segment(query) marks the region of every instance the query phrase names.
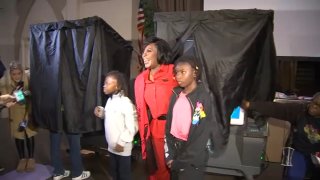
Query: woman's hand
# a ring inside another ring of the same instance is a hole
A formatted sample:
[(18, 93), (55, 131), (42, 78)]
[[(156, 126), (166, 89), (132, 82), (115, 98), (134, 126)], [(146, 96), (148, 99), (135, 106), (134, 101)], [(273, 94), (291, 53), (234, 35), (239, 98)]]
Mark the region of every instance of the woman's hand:
[(9, 108), (15, 105), (17, 103), (15, 102), (9, 102), (4, 105), (8, 108)]
[(9, 94), (5, 94), (0, 96), (0, 101), (3, 102), (1, 103), (5, 105), (6, 104), (9, 102), (13, 102), (17, 100), (16, 99), (15, 96), (13, 96)]
[(105, 112), (103, 107), (101, 106), (96, 106), (94, 110), (94, 112), (95, 116), (99, 118), (104, 119), (104, 114)]

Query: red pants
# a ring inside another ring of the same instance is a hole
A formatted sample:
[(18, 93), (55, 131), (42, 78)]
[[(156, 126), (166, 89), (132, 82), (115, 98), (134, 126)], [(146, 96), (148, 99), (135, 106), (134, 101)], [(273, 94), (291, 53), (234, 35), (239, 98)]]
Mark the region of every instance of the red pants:
[(149, 180), (170, 180), (170, 173), (169, 169), (166, 164), (165, 160), (164, 149), (164, 138), (152, 138), (153, 148), (156, 160), (157, 166), (157, 171), (153, 174), (148, 177)]

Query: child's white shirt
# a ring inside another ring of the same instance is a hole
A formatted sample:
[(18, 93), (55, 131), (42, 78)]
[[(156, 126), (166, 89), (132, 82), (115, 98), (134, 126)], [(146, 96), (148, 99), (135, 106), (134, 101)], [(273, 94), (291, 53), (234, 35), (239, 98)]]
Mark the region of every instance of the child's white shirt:
[[(128, 97), (119, 94), (115, 94), (110, 97), (107, 102), (105, 108), (105, 118), (104, 122), (105, 128), (105, 134), (106, 140), (108, 144), (108, 151), (115, 154), (123, 156), (130, 156), (133, 146), (133, 141), (134, 137), (138, 130), (138, 124), (137, 119), (136, 108)], [(116, 143), (124, 147), (124, 152), (115, 152)]]

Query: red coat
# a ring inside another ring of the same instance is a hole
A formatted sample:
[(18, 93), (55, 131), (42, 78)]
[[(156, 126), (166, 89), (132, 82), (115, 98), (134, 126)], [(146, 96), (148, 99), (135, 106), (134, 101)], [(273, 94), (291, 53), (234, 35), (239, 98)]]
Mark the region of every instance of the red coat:
[(167, 114), (170, 98), (172, 94), (172, 89), (178, 84), (174, 78), (173, 69), (173, 65), (171, 64), (169, 65), (161, 65), (159, 70), (154, 74), (154, 82), (148, 80), (150, 70), (146, 70), (141, 73), (136, 77), (135, 84), (135, 97), (137, 109), (138, 117), (139, 131), (141, 140), (142, 152), (142, 158), (145, 159), (146, 157), (146, 141), (150, 136), (150, 131), (154, 138), (164, 138), (165, 133), (164, 128), (165, 123), (160, 123), (159, 127), (153, 127), (151, 130), (150, 126), (147, 113), (147, 102), (153, 118), (155, 119), (163, 114)]

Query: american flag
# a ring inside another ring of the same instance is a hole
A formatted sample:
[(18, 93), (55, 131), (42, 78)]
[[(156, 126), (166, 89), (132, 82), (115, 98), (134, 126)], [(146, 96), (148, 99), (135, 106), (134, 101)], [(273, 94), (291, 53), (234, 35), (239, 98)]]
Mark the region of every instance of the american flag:
[(143, 33), (144, 27), (145, 18), (144, 13), (143, 4), (141, 0), (140, 0), (139, 5), (137, 17), (137, 22), (138, 20), (137, 24), (137, 28), (139, 32), (139, 33)]

